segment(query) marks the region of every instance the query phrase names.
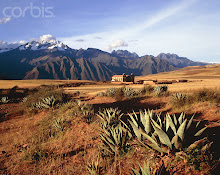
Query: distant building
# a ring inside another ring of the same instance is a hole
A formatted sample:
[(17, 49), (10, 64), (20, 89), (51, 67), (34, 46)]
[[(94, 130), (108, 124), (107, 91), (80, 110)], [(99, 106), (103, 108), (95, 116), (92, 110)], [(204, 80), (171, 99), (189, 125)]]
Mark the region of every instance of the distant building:
[(110, 81), (115, 82), (133, 82), (134, 84), (134, 79), (135, 77), (133, 73), (130, 75), (124, 75), (126, 74), (120, 75), (116, 75), (112, 76), (112, 80)]

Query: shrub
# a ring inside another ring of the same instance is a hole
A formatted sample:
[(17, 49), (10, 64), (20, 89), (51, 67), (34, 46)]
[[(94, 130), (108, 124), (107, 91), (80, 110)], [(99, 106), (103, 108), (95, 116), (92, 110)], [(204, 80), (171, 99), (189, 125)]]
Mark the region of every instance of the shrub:
[(49, 109), (50, 107), (54, 107), (58, 104), (61, 104), (66, 102), (69, 100), (69, 96), (66, 94), (64, 94), (63, 90), (55, 89), (53, 88), (55, 87), (42, 87), (38, 90), (33, 92), (29, 95), (23, 98), (20, 108), (20, 110), (24, 111), (28, 111), (26, 110), (29, 109), (29, 111), (34, 111), (36, 112), (43, 109)]
[(186, 149), (185, 151), (187, 154), (186, 153), (186, 158), (189, 164), (195, 168), (193, 169), (199, 170), (206, 171), (206, 173), (210, 173), (209, 170), (210, 172), (213, 162), (213, 156), (210, 150), (210, 148), (213, 142), (208, 141), (208, 139), (206, 138), (203, 139), (198, 141), (193, 144)]
[(154, 96), (158, 97), (161, 96), (165, 95), (166, 91), (167, 93), (168, 87), (169, 86), (164, 85), (162, 86), (158, 86), (154, 87), (154, 91), (152, 92), (154, 92)]
[(144, 85), (144, 87), (142, 89), (143, 94), (150, 94), (154, 91), (154, 87), (150, 85)]
[(40, 145), (34, 145), (34, 146), (30, 148), (27, 150), (25, 150), (25, 159), (31, 161), (39, 161), (48, 157), (48, 151), (45, 149)]
[(143, 90), (141, 89), (137, 89), (136, 93), (139, 95), (143, 94)]
[(114, 98), (118, 101), (122, 100), (124, 97), (124, 95), (123, 88), (117, 88), (116, 90), (116, 94), (115, 92)]
[(74, 101), (76, 102), (72, 102), (73, 104), (73, 108), (72, 110), (74, 115), (79, 116), (79, 115), (83, 115), (85, 116), (93, 114), (94, 112), (93, 108), (91, 104), (88, 104), (79, 100)]
[(203, 102), (205, 101), (209, 101), (213, 102), (220, 103), (220, 90), (218, 89), (210, 89), (205, 88), (197, 90), (193, 93), (192, 97), (191, 97), (193, 101)]
[(55, 112), (50, 112), (43, 120), (39, 122), (39, 128), (36, 132), (34, 136), (33, 136), (35, 140), (34, 139), (34, 144), (37, 144), (46, 142), (50, 139), (56, 139), (61, 135), (62, 135), (66, 132), (69, 127), (70, 122), (69, 121), (68, 119), (63, 116), (62, 118), (57, 111), (53, 111)]
[(100, 92), (95, 95), (100, 96), (102, 97), (106, 95), (104, 92)]

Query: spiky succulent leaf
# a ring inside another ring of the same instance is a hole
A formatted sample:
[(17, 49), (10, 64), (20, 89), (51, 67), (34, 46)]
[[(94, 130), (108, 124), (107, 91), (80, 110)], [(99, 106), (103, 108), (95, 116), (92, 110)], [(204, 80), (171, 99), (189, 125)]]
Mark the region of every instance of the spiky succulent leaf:
[(155, 121), (152, 117), (151, 119), (152, 125), (153, 127), (153, 125), (160, 129), (162, 129)]
[(177, 126), (178, 123), (176, 118), (175, 114), (173, 115), (174, 121), (175, 126)]
[(189, 121), (187, 125), (186, 129), (187, 131), (190, 127), (192, 123), (194, 116), (194, 114)]
[(173, 146), (177, 149), (183, 148), (182, 147), (182, 143), (177, 133), (173, 138), (171, 142), (171, 143), (175, 145)]
[(157, 125), (156, 127), (154, 123), (152, 123), (153, 127), (157, 134), (161, 142), (162, 143), (166, 145), (171, 149), (172, 149), (172, 145), (168, 136), (161, 128), (158, 128)]
[(145, 139), (149, 140), (151, 143), (148, 143), (148, 145), (159, 152), (163, 153), (163, 151), (156, 141), (151, 137), (147, 134), (143, 132), (141, 132), (141, 133)]
[(144, 116), (145, 120), (144, 126), (145, 128), (146, 133), (149, 134), (147, 133), (151, 132), (151, 127), (150, 118), (150, 114), (145, 110)]
[(162, 128), (162, 122), (160, 117), (161, 116), (156, 114), (157, 118), (157, 121), (159, 121), (160, 128)]
[(181, 114), (178, 119), (179, 124), (181, 125), (183, 121), (184, 115), (186, 114), (182, 113)]
[(187, 121), (187, 119), (185, 119), (183, 123), (182, 123), (178, 129), (177, 134), (181, 139), (183, 141), (185, 133), (185, 129)]
[(134, 132), (138, 139), (139, 140), (141, 140), (141, 134), (138, 128), (138, 126), (137, 126), (131, 121), (128, 122), (131, 124), (131, 125)]
[[(176, 128), (169, 114), (167, 113), (166, 117), (167, 125), (170, 126), (174, 133), (175, 136), (177, 132), (176, 133)], [(166, 131), (167, 131), (167, 130), (166, 129)]]
[(199, 136), (208, 128), (206, 127), (203, 128), (197, 132), (194, 136)]

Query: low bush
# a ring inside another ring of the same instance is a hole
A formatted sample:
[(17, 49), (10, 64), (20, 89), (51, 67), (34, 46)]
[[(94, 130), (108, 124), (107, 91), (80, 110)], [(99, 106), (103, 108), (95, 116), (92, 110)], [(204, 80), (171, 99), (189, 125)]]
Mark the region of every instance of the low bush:
[(204, 88), (202, 89), (201, 89), (194, 91), (191, 97), (191, 101), (193, 102), (197, 101), (198, 102), (210, 101), (211, 102), (220, 103), (220, 89), (210, 89)]
[(144, 87), (142, 89), (142, 93), (145, 94), (150, 94), (154, 91), (154, 87), (150, 85), (144, 85)]
[(206, 138), (203, 139), (196, 142), (190, 146), (185, 150), (186, 154), (185, 156), (187, 160), (188, 164), (189, 164), (194, 167), (195, 170), (202, 170), (204, 173), (204, 171), (209, 174), (211, 169), (212, 169), (213, 164), (217, 162), (213, 161), (213, 155), (211, 151), (210, 152), (210, 148), (213, 142), (211, 142)]
[[(133, 98), (141, 94), (138, 91), (138, 93), (131, 87), (125, 87), (125, 86), (122, 88), (111, 88), (107, 89), (106, 93), (105, 94), (106, 96), (113, 97), (117, 100), (122, 100), (124, 98)], [(102, 96), (100, 94), (100, 93), (96, 95)], [(104, 95), (103, 93), (102, 95)]]
[(48, 86), (46, 87), (42, 87), (38, 90), (33, 92), (29, 95), (23, 98), (20, 108), (21, 111), (27, 111), (32, 112), (34, 111), (35, 113), (43, 109), (48, 109), (56, 107), (60, 107), (59, 106), (58, 104), (62, 104), (68, 101), (70, 98), (68, 95), (63, 92), (63, 90), (57, 89), (56, 89), (53, 87)]

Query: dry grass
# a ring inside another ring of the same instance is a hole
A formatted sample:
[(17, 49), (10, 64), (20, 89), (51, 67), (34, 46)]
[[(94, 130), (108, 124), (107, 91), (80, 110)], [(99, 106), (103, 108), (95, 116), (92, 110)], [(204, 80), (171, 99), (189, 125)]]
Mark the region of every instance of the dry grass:
[(184, 83), (175, 83), (168, 85), (169, 87), (169, 91), (173, 92), (186, 91), (190, 92), (192, 90), (203, 88), (213, 88), (220, 87), (220, 64), (216, 64), (218, 65), (199, 66), (195, 66), (189, 67), (174, 71), (156, 74), (146, 76), (142, 76), (136, 77), (136, 81), (141, 80), (156, 80), (160, 81), (165, 80), (177, 80), (186, 79), (190, 82)]
[(46, 80), (0, 80), (0, 89), (7, 89), (11, 88), (15, 86), (18, 86), (20, 88), (33, 88), (43, 85), (60, 85), (70, 83), (86, 83), (91, 82), (93, 81), (83, 80), (48, 80), (44, 79)]
[[(139, 146), (134, 140), (130, 142), (132, 148), (125, 154), (117, 157), (117, 161), (110, 157), (104, 157), (100, 148), (101, 142), (99, 138), (100, 130), (100, 125), (96, 115), (92, 115), (92, 119), (88, 120), (84, 115), (72, 102), (69, 102), (56, 108), (48, 110), (43, 110), (36, 114), (28, 115), (29, 114), (20, 115), (16, 113), (19, 104), (15, 103), (4, 104), (0, 104), (0, 174), (88, 174), (87, 164), (98, 160), (102, 174), (127, 174), (132, 173), (131, 168), (139, 169), (138, 163), (142, 164), (149, 160), (152, 168), (159, 167), (162, 165), (162, 161), (154, 151)], [(99, 110), (105, 108), (118, 108), (125, 114), (123, 119), (128, 117), (127, 112), (137, 112), (141, 109), (153, 109), (154, 111), (163, 115), (169, 112), (170, 114), (177, 113), (177, 115), (184, 111), (188, 117), (192, 116), (195, 112), (195, 120), (211, 124), (206, 134), (213, 143), (213, 149), (216, 153), (216, 155), (219, 159), (219, 145), (216, 141), (219, 136), (220, 116), (219, 103), (218, 99), (219, 95), (216, 89), (220, 81), (218, 70), (210, 72), (213, 67), (210, 66), (201, 68), (196, 67), (196, 69), (186, 68), (173, 73), (169, 73), (147, 76), (146, 79), (154, 78), (161, 79), (189, 79), (185, 77), (191, 76), (190, 82), (173, 84), (168, 86), (168, 91), (170, 92), (167, 96), (155, 97), (151, 92), (153, 87), (147, 87), (146, 91), (150, 91), (143, 96), (138, 97), (134, 99), (121, 99), (119, 101), (111, 97), (106, 97), (94, 96), (99, 92), (104, 92), (109, 88), (114, 87), (119, 88), (125, 85), (106, 84), (100, 83), (93, 85), (84, 85), (76, 87), (64, 88), (65, 92), (72, 93), (79, 90), (82, 95), (76, 96), (72, 100), (79, 99), (93, 106), (95, 113)], [(170, 161), (177, 174), (203, 174), (200, 170), (194, 171), (192, 167), (188, 165), (183, 161), (179, 162), (175, 162), (176, 157), (168, 156), (164, 156), (164, 161), (167, 165)], [(174, 92), (184, 91), (188, 96), (192, 96), (196, 101), (174, 109), (170, 101)], [(46, 84), (66, 83), (66, 81), (25, 80), (19, 81), (8, 82), (8, 87), (12, 87), (16, 85), (20, 87), (31, 87)], [(64, 118), (63, 129), (58, 131), (53, 125), (54, 121), (59, 118)], [(127, 85), (136, 90), (145, 87), (142, 85)], [(0, 81), (1, 88), (7, 88), (7, 82)], [(208, 90), (201, 89), (201, 87), (209, 87)], [(203, 73), (199, 72), (204, 69), (207, 70)], [(213, 79), (208, 79), (207, 76), (212, 76)], [(199, 79), (206, 74), (206, 78)], [(211, 84), (211, 80), (216, 82)]]

